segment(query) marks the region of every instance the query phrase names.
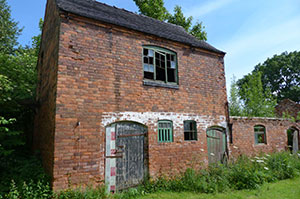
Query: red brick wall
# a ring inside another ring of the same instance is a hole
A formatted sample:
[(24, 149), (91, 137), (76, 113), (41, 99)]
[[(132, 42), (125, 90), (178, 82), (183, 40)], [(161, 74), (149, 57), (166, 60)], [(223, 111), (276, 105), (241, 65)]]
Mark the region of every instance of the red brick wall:
[[(231, 122), (233, 125), (232, 130), (232, 134), (233, 142), (230, 146), (230, 151), (232, 156), (237, 156), (243, 154), (251, 156), (256, 155), (262, 152), (267, 153), (286, 150), (287, 148), (287, 130), (291, 127), (296, 127), (299, 129), (300, 125), (289, 120), (282, 119), (278, 118), (257, 118), (235, 117), (230, 117)], [(262, 125), (266, 127), (267, 144), (255, 144), (254, 131), (254, 125)]]
[(51, 176), (53, 172), (54, 154), (54, 144), (55, 122), (56, 96), (57, 69), (58, 55), (59, 24), (60, 22), (58, 11), (53, 1), (48, 1), (46, 11), (44, 25), (43, 29), (41, 46), (37, 69), (38, 73), (37, 100), (39, 104), (35, 118), (33, 148), (40, 151), (43, 158), (43, 163), (47, 173)]
[[(143, 121), (148, 127), (149, 155), (149, 172), (153, 177), (161, 172), (165, 174), (182, 171), (196, 161), (198, 166), (207, 164), (206, 149), (206, 128), (215, 125), (221, 125), (226, 126), (225, 115), (226, 93), (223, 60), (222, 56), (156, 37), (110, 25), (104, 24), (70, 15), (69, 19), (63, 18), (60, 30), (56, 110), (56, 119), (54, 161), (54, 189), (66, 188), (70, 184), (100, 183), (104, 181), (105, 160), (104, 156), (105, 150), (105, 125), (110, 124), (106, 121), (132, 120), (139, 121), (140, 113), (154, 116)], [(143, 86), (142, 45), (155, 45), (167, 48), (177, 52), (178, 62), (179, 89)], [(172, 118), (176, 121), (174, 125), (174, 143), (157, 143), (157, 121), (162, 118)], [(198, 141), (183, 141), (183, 120), (188, 118), (197, 120), (198, 134)], [(76, 126), (76, 122), (80, 122), (80, 126)]]

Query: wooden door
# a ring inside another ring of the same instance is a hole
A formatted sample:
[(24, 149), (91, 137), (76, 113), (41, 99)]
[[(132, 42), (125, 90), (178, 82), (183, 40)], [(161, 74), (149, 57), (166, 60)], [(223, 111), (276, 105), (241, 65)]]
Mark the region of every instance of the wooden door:
[[(147, 167), (146, 156), (147, 155), (146, 136), (147, 131), (146, 127), (140, 124), (131, 122), (120, 122), (113, 125), (113, 129), (115, 132), (115, 143), (111, 143), (106, 147), (110, 149), (114, 148), (113, 152), (115, 157), (109, 157), (106, 159), (112, 159), (116, 160), (111, 165), (115, 166), (115, 169), (105, 169), (109, 176), (110, 175), (109, 171), (113, 170), (114, 177), (108, 178), (106, 179), (110, 182), (106, 183), (113, 187), (109, 189), (110, 191), (126, 189), (126, 188), (133, 187), (141, 183), (143, 180), (147, 171)], [(110, 181), (114, 182), (116, 184), (112, 184)]]
[(207, 131), (207, 140), (208, 158), (209, 164), (213, 164), (222, 163), (225, 161), (226, 155), (226, 142), (225, 133), (223, 129), (219, 128), (209, 128)]

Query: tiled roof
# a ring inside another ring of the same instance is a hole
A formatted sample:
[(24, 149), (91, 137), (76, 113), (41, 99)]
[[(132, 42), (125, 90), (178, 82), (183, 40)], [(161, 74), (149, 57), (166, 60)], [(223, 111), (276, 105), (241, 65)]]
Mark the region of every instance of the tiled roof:
[(75, 14), (81, 16), (120, 26), (153, 35), (170, 40), (180, 42), (191, 46), (200, 48), (221, 54), (225, 54), (225, 53), (215, 48), (206, 42), (197, 39), (193, 36), (188, 33), (180, 26), (164, 22), (142, 15), (136, 14), (132, 12), (114, 7), (98, 2), (94, 0), (56, 0), (58, 7), (60, 10)]

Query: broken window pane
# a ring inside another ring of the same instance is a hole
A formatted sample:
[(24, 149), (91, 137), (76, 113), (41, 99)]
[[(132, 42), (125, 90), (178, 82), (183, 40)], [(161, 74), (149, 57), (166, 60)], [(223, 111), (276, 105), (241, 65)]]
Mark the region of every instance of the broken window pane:
[(164, 50), (160, 50), (150, 49), (144, 48), (143, 53), (144, 57), (143, 58), (144, 67), (144, 78), (162, 81), (165, 82), (169, 82), (176, 83), (177, 81), (177, 64), (175, 60), (176, 58), (174, 54), (172, 54), (162, 51)]
[(144, 57), (144, 63), (149, 63), (149, 61), (148, 57)]
[(148, 54), (148, 49), (144, 48), (143, 53), (146, 57)]
[(153, 64), (153, 57), (149, 57), (149, 62), (147, 63), (152, 64)]

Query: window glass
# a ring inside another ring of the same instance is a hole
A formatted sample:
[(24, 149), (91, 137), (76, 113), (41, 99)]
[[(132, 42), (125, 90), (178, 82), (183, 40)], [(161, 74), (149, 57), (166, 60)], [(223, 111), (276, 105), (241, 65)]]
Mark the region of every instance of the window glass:
[(197, 134), (196, 125), (196, 121), (184, 121), (184, 140), (197, 140)]
[(177, 69), (176, 54), (168, 50), (164, 50), (160, 48), (150, 47), (144, 47), (143, 52), (143, 62), (144, 74), (144, 78), (157, 81), (161, 81), (167, 83), (176, 83), (177, 81)]

